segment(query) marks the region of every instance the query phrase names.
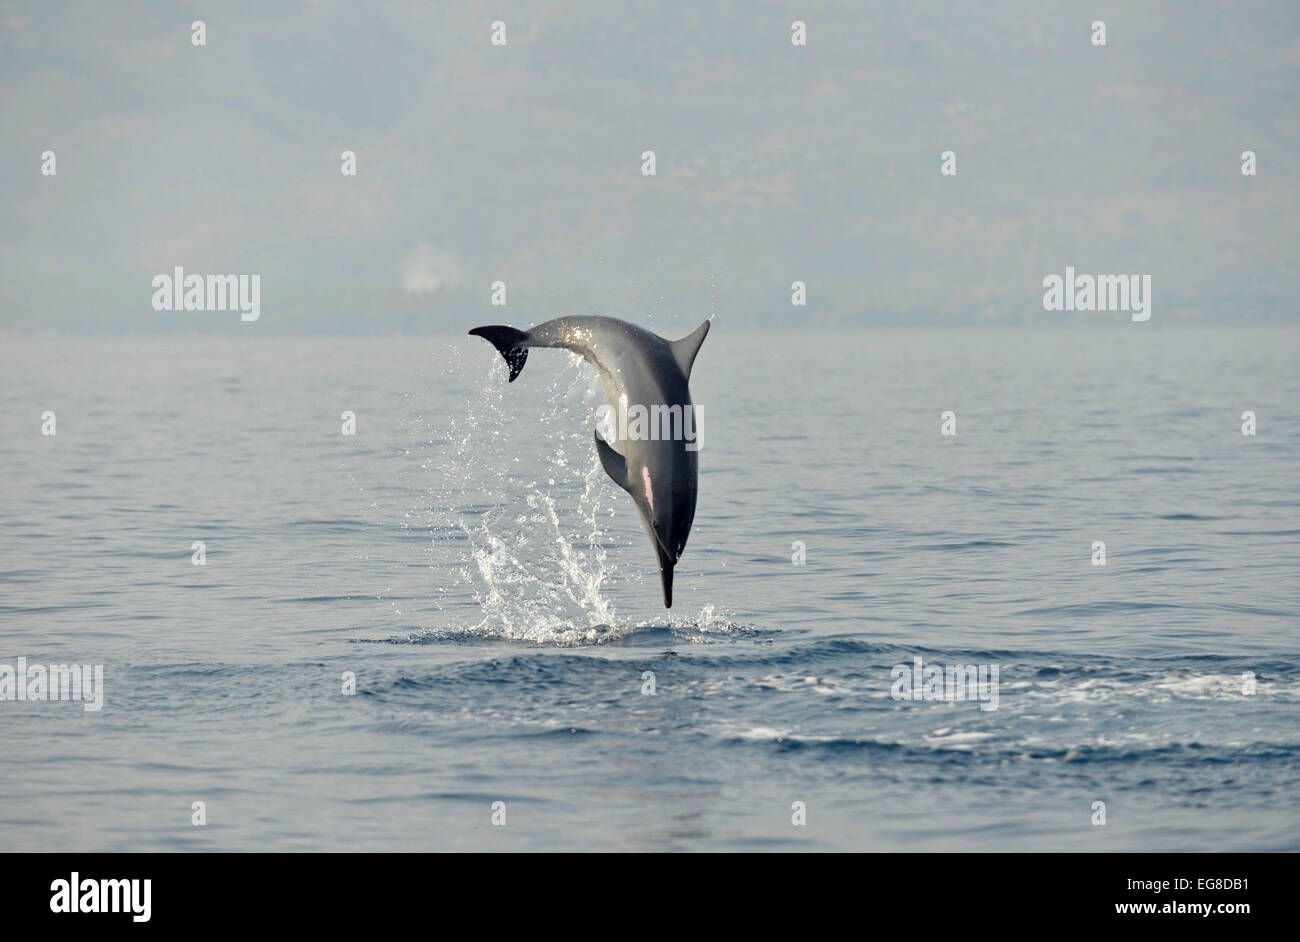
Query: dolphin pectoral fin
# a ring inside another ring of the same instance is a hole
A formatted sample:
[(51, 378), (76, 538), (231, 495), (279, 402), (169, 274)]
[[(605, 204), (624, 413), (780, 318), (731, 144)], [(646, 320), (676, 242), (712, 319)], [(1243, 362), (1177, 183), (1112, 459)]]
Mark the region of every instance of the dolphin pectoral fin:
[(480, 336), (492, 343), (505, 359), (509, 369), (509, 381), (513, 382), (524, 367), (528, 353), (527, 347), (528, 333), (506, 326), (485, 326), (475, 328), (469, 331), (470, 335)]
[[(664, 547), (653, 525), (647, 518), (644, 510), (638, 502), (638, 509), (643, 527), (654, 548), (661, 580), (666, 608), (672, 608), (672, 593), (674, 558)], [(634, 497), (637, 497), (629, 481), (625, 458), (612, 448), (598, 433), (593, 432), (598, 455), (606, 472), (615, 483)]]
[(668, 342), (669, 347), (685, 378), (689, 379), (694, 360), (710, 328), (711, 321), (706, 320), (702, 325), (689, 335), (678, 340)]
[(604, 440), (600, 436), (598, 432), (593, 432), (597, 451), (602, 465), (612, 480), (621, 488), (631, 493), (625, 459)]

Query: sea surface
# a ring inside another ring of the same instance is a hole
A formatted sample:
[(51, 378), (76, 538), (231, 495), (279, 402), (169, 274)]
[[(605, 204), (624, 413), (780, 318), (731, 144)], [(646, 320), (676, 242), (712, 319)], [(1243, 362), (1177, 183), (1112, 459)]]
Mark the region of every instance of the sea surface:
[[(1300, 331), (1279, 328), (1199, 329), (1113, 322), (1086, 328), (751, 330), (718, 317), (695, 366), (691, 389), (704, 414), (698, 509), (669, 612), (663, 608), (653, 554), (629, 500), (600, 470), (590, 435), (601, 392), (593, 369), (563, 351), (535, 350), (515, 384), (490, 346), (469, 336), (368, 339), (272, 337), (247, 324), (228, 334), (173, 337), (0, 336), (0, 663), (103, 665), (103, 709), (72, 702), (0, 702), (0, 850), (891, 850), (1300, 850)], [(925, 665), (998, 668), (998, 701), (897, 699), (895, 675)], [(699, 318), (647, 324), (679, 337)], [(1242, 435), (1244, 411), (1256, 413), (1257, 435)], [(41, 435), (43, 412), (55, 412), (56, 435)], [(941, 434), (943, 412), (955, 413), (956, 435)], [(356, 435), (343, 435), (343, 412), (356, 414)]]

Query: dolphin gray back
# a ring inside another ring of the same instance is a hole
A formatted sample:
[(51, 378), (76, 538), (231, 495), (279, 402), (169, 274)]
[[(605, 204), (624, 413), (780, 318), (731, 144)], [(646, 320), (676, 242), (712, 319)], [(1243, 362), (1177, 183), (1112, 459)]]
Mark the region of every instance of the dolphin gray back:
[(582, 356), (599, 370), (609, 405), (617, 407), (617, 396), (623, 392), (666, 404), (689, 404), (690, 400), (687, 384), (695, 357), (708, 332), (711, 322), (706, 320), (691, 334), (676, 341), (670, 341), (638, 326), (613, 318), (601, 316), (570, 316), (551, 320), (524, 331), (506, 326), (486, 326), (473, 329), (468, 333), (485, 338), (496, 347), (506, 362), (510, 372), (509, 381), (513, 382), (524, 368), (529, 347), (563, 348)]
[[(710, 322), (706, 321), (696, 332), (681, 341), (671, 341), (633, 324), (613, 318), (598, 316), (576, 316), (553, 319), (528, 330), (530, 346), (564, 348), (581, 355), (599, 369), (612, 372), (637, 370), (645, 374), (642, 385), (666, 385), (671, 379), (680, 378), (684, 387), (689, 377), (692, 362)], [(689, 358), (683, 361), (682, 350), (678, 345), (690, 345)], [(631, 376), (619, 382), (624, 387), (636, 382)]]

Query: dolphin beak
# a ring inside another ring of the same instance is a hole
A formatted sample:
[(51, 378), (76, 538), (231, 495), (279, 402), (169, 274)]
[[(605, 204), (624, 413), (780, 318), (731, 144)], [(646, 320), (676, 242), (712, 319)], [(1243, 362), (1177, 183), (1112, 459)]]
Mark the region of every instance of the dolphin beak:
[(675, 561), (670, 557), (660, 544), (656, 543), (656, 550), (664, 598), (665, 608), (672, 609), (672, 597), (673, 577)]
[(651, 522), (642, 514), (643, 527), (651, 538), (655, 550), (664, 596), (665, 607), (670, 609), (672, 605), (673, 570), (678, 557), (666, 548), (657, 530)]
[(665, 557), (669, 560), (671, 565), (675, 565), (679, 557), (668, 548), (657, 528), (652, 528), (655, 539), (657, 553)]

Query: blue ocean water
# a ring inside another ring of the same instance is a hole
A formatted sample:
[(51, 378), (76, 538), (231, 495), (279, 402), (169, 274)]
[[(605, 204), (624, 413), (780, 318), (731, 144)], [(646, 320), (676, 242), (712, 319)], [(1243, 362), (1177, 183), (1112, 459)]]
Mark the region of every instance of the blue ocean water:
[[(663, 610), (651, 549), (626, 498), (600, 471), (590, 436), (600, 390), (593, 369), (560, 351), (536, 351), (513, 385), (495, 353), (477, 338), (301, 339), (239, 335), (172, 338), (5, 337), (0, 385), (0, 662), (103, 664), (104, 704), (0, 702), (0, 846), (7, 850), (571, 850), (1300, 850), (1300, 512), (1299, 331), (1136, 326), (749, 331), (718, 317), (697, 362), (691, 388), (704, 413), (699, 506), (670, 611)], [(924, 663), (998, 668), (998, 704), (895, 699), (894, 674)], [(690, 319), (647, 325), (675, 337), (696, 326)], [(40, 434), (45, 410), (57, 414), (57, 435)], [(955, 413), (956, 436), (941, 435), (941, 413)], [(1256, 413), (1257, 435), (1242, 436), (1244, 411)], [(356, 436), (341, 434), (343, 412), (356, 414)], [(192, 564), (193, 541), (205, 543), (205, 566)], [(504, 802), (506, 826), (492, 825), (493, 803)], [(1106, 565), (1093, 565), (1094, 542), (1106, 543)]]

